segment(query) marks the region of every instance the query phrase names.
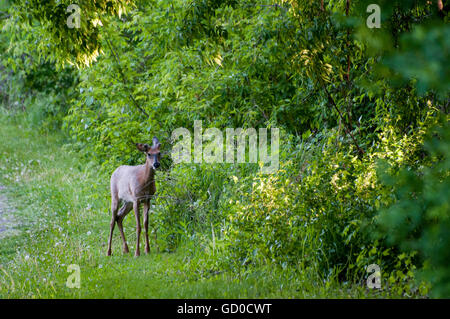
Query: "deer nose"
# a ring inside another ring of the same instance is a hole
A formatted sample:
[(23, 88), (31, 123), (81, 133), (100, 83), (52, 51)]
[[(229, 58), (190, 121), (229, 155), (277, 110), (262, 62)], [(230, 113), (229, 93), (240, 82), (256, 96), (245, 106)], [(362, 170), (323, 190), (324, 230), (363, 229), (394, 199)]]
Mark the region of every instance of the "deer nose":
[(153, 168), (158, 168), (160, 165), (159, 161), (158, 163), (157, 161), (156, 164), (155, 162), (153, 166), (155, 167)]

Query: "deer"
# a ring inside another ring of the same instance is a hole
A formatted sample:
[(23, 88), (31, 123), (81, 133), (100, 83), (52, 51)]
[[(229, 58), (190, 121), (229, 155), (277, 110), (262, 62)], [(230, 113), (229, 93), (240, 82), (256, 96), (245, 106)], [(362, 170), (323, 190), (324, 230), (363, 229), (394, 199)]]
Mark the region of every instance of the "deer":
[[(135, 257), (140, 256), (140, 250), (139, 246), (140, 242), (141, 227), (140, 220), (140, 204), (143, 203), (144, 209), (145, 245), (145, 254), (150, 253), (150, 248), (148, 234), (148, 217), (150, 206), (150, 200), (154, 195), (156, 191), (155, 178), (155, 171), (160, 165), (160, 144), (157, 138), (153, 136), (152, 145), (139, 143), (135, 143), (137, 149), (146, 155), (146, 162), (142, 165), (132, 166), (124, 165), (120, 166), (112, 173), (110, 181), (111, 193), (111, 210), (112, 216), (110, 224), (110, 232), (108, 242), (107, 256), (111, 256), (112, 237), (115, 225), (117, 223), (123, 243), (123, 253), (128, 253), (129, 251), (123, 229), (123, 221), (126, 215), (133, 209), (135, 214), (136, 224), (136, 244)], [(122, 206), (119, 211), (119, 202), (123, 202)]]

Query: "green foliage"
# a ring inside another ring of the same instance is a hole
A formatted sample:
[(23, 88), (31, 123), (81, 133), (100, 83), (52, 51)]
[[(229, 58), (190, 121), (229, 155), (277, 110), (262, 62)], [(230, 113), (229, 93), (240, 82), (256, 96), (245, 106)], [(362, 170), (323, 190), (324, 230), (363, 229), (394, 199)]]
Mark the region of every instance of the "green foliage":
[(386, 58), (386, 65), (396, 72), (404, 79), (408, 79), (412, 78), (417, 80), (416, 85), (419, 93), (424, 94), (431, 90), (435, 90), (441, 97), (445, 97), (448, 92), (448, 80), (450, 76), (448, 68), (443, 67), (450, 59), (449, 53), (450, 45), (448, 34), (450, 31), (450, 26), (435, 25), (426, 27), (416, 27), (411, 33), (404, 35), (401, 39), (400, 52), (391, 56)]
[[(43, 131), (52, 131), (60, 128), (70, 106), (69, 101), (77, 95), (73, 90), (78, 81), (78, 75), (73, 68), (57, 69), (56, 64), (39, 55), (34, 45), (38, 40), (35, 34), (28, 29), (19, 27), (7, 20), (1, 22), (2, 32), (0, 32), (0, 48), (2, 55), (0, 62), (0, 104), (8, 109), (10, 114), (17, 115), (24, 121)], [(26, 110), (24, 117), (18, 114)]]
[[(23, 117), (27, 122), (44, 131), (55, 130), (60, 129), (64, 118), (70, 106), (68, 101), (76, 95), (72, 90), (77, 81), (77, 75), (70, 69), (63, 70), (63, 72), (57, 72), (54, 65), (50, 63), (42, 62), (32, 61), (18, 57), (12, 57), (7, 68), (3, 67), (3, 72), (0, 70), (0, 87), (2, 87), (2, 93), (0, 96), (0, 101), (11, 113), (17, 115), (24, 111), (28, 112)], [(11, 64), (14, 64), (15, 73), (11, 71)]]
[[(62, 66), (66, 63), (75, 64), (78, 66), (89, 65), (96, 59), (101, 52), (99, 26), (107, 22), (109, 16), (122, 15), (133, 2), (126, 0), (109, 0), (97, 1), (83, 0), (77, 1), (76, 5), (80, 8), (79, 12), (68, 7), (74, 3), (68, 0), (60, 1), (35, 0), (31, 1), (16, 0), (11, 10), (13, 15), (10, 19), (10, 23), (16, 23), (20, 24), (24, 27), (38, 32), (41, 37), (37, 46), (38, 53), (52, 58), (58, 65)], [(80, 23), (79, 27), (70, 27), (68, 23), (70, 16), (78, 14), (80, 18)]]
[(442, 21), (448, 21), (448, 11), (439, 12), (435, 2), (431, 1), (391, 1), (385, 0), (376, 2), (381, 8), (381, 29), (375, 29), (371, 30), (366, 27), (366, 15), (361, 15), (372, 1), (367, 0), (357, 2), (355, 13), (359, 12), (360, 19), (358, 23), (357, 38), (367, 46), (367, 54), (374, 56), (381, 56), (381, 63), (376, 68), (378, 75), (386, 79), (391, 86), (400, 87), (409, 82), (416, 87), (421, 96), (431, 92), (437, 93), (443, 99), (449, 96), (448, 85), (449, 77), (448, 70), (445, 66), (449, 60), (448, 51), (449, 41), (447, 36), (448, 32), (448, 25)]
[(432, 292), (434, 297), (445, 297), (449, 295), (450, 276), (448, 266), (450, 257), (448, 251), (450, 240), (448, 234), (450, 219), (450, 179), (449, 173), (450, 169), (449, 150), (450, 130), (448, 123), (447, 118), (442, 126), (431, 132), (430, 137), (425, 144), (425, 149), (430, 158), (430, 163), (415, 169), (403, 168), (396, 174), (392, 176), (386, 175), (383, 180), (386, 184), (394, 190), (395, 203), (383, 208), (377, 217), (377, 222), (380, 226), (379, 233), (386, 236), (388, 243), (397, 245), (403, 250), (409, 252), (417, 251), (424, 265), (421, 276), (434, 285)]
[[(425, 134), (448, 110), (449, 90), (447, 13), (424, 1), (379, 1), (382, 11), (381, 29), (367, 29), (366, 22), (368, 1), (323, 1), (296, 0), (288, 1), (214, 1), (80, 1), (82, 24), (80, 29), (67, 29), (66, 1), (31, 1), (29, 11), (20, 0), (6, 12), (11, 16), (2, 20), (0, 71), (1, 99), (10, 114), (24, 108), (29, 122), (49, 130), (61, 127), (71, 138), (65, 149), (80, 152), (79, 170), (93, 166), (101, 179), (106, 178), (118, 165), (143, 163), (143, 159), (133, 144), (158, 136), (166, 156), (171, 150), (171, 131), (183, 126), (192, 132), (194, 120), (203, 120), (203, 128), (212, 127), (279, 127), (282, 133), (279, 172), (260, 175), (256, 164), (173, 164), (168, 156), (162, 158), (163, 167), (157, 174), (158, 195), (154, 200), (152, 227), (158, 235), (161, 252), (172, 253), (183, 247), (188, 266), (182, 270), (197, 281), (224, 271), (233, 275), (252, 276), (252, 270), (273, 265), (293, 277), (312, 276), (318, 282), (364, 284), (367, 265), (380, 264), (385, 292), (403, 296), (424, 296), (431, 282), (433, 296), (449, 296), (445, 230), (448, 226), (448, 130), (437, 134), (440, 140), (424, 145)], [(93, 183), (97, 198), (108, 198), (107, 185)], [(380, 177), (376, 168), (395, 177), (395, 181)], [(69, 62), (87, 69), (60, 68)], [(49, 187), (47, 195), (64, 196), (56, 189)], [(97, 199), (86, 196), (97, 203), (96, 210), (107, 209)], [(89, 257), (80, 252), (80, 258), (88, 263)], [(387, 166), (378, 166), (381, 159)], [(90, 175), (89, 184), (96, 179)]]
[(394, 126), (387, 126), (378, 141), (361, 160), (354, 154), (350, 141), (344, 141), (334, 132), (321, 136), (320, 135), (298, 144), (286, 152), (291, 157), (280, 162), (285, 163), (276, 175), (262, 176), (234, 179), (239, 188), (230, 197), (229, 217), (230, 225), (225, 234), (228, 251), (224, 257), (234, 269), (250, 264), (277, 264), (285, 268), (300, 265), (314, 269), (325, 278), (336, 276), (341, 279), (363, 283), (367, 275), (366, 266), (377, 263), (383, 270), (382, 275), (385, 286), (407, 296), (427, 293), (428, 287), (422, 280), (415, 281), (418, 261), (415, 251), (404, 254), (390, 242), (372, 237), (376, 227), (376, 217), (380, 207), (393, 204), (392, 189), (381, 183), (377, 176), (377, 163), (381, 159), (391, 164), (390, 170), (397, 170), (402, 166), (417, 167), (422, 155), (421, 145), (425, 132), (420, 129), (409, 136), (398, 135)]

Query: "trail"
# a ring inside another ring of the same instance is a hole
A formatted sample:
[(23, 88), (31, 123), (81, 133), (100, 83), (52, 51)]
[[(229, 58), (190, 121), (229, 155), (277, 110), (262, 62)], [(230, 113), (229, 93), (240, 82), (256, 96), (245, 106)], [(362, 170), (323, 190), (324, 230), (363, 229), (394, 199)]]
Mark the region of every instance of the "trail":
[(4, 186), (0, 185), (0, 238), (3, 238), (8, 236), (13, 229), (14, 224), (15, 226), (14, 220), (10, 214), (14, 211), (13, 210), (7, 203), (7, 199), (3, 192), (5, 188)]
[(4, 187), (0, 185), (0, 233), (5, 231), (6, 230), (5, 223), (6, 225), (6, 221), (3, 216), (4, 214), (4, 209), (5, 203), (4, 205), (5, 200), (4, 196), (1, 193), (1, 192), (4, 188)]

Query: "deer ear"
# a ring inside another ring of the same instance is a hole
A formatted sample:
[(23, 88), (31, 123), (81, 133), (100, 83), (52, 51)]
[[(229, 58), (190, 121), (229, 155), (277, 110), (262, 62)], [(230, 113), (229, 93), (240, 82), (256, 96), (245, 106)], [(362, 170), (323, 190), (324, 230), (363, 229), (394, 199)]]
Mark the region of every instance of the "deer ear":
[(139, 151), (146, 152), (148, 150), (148, 146), (147, 144), (137, 143), (136, 142), (136, 146)]
[(153, 141), (152, 139), (153, 143), (153, 147), (159, 147), (160, 144), (158, 139), (157, 137), (153, 137)]

